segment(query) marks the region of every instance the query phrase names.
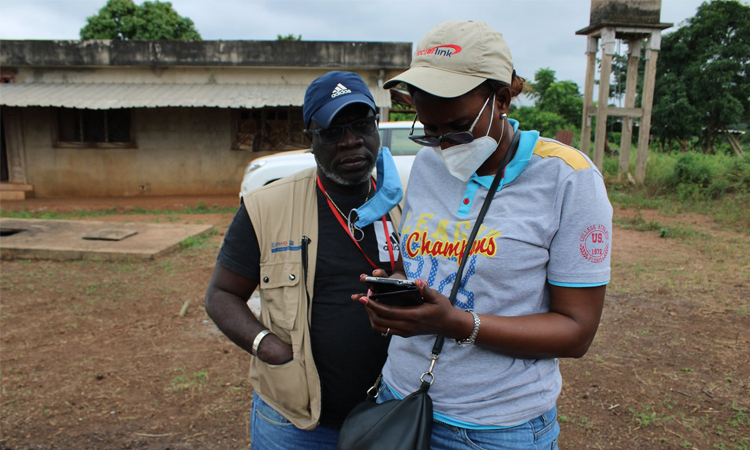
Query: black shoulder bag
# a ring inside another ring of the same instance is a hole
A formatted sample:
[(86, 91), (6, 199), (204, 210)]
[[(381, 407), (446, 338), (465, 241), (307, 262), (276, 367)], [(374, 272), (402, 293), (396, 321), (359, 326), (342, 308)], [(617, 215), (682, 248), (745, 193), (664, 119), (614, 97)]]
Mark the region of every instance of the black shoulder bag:
[[(368, 390), (366, 400), (355, 407), (347, 416), (341, 428), (337, 450), (429, 450), (430, 446), (433, 415), (432, 401), (427, 391), (435, 380), (432, 371), (444, 344), (444, 336), (438, 335), (430, 355), (431, 361), (428, 371), (422, 374), (420, 378), (421, 384), (418, 390), (410, 394), (402, 400), (392, 399), (379, 404), (375, 402), (382, 375), (381, 373), (374, 386)], [(449, 299), (454, 305), (460, 284), (462, 274), (475, 238), (505, 171), (505, 167), (511, 161), (517, 150), (521, 132), (516, 131), (506, 156), (501, 164), (471, 232), (459, 266)]]

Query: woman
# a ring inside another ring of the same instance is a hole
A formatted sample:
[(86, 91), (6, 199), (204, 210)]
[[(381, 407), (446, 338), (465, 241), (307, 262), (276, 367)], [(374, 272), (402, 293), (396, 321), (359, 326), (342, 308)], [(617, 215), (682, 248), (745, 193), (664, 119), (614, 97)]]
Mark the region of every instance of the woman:
[[(447, 339), (433, 371), (435, 381), (430, 390), (435, 416), (431, 446), (435, 449), (481, 448), (492, 449), (556, 448), (559, 428), (556, 418), (556, 401), (562, 386), (557, 357), (583, 357), (594, 338), (600, 318), (609, 272), (612, 212), (601, 175), (589, 159), (575, 149), (541, 137), (534, 131), (518, 131), (518, 123), (505, 117), (512, 99), (521, 92), (524, 80), (514, 74), (511, 54), (500, 33), (481, 22), (452, 21), (439, 24), (419, 41), (410, 69), (385, 84), (386, 89), (406, 82), (426, 136), (412, 136), (412, 140), (427, 146), (416, 157), (406, 194), (401, 227), (403, 268), (393, 277), (415, 279), (425, 301), (421, 306), (401, 308), (388, 306), (358, 294), (352, 298), (365, 304), (374, 330), (392, 336), (379, 401), (404, 397), (418, 388), (420, 375), (429, 367), (429, 354), (438, 333)], [(518, 147), (509, 163), (469, 256), (454, 307), (449, 300), (461, 252), (490, 186), (517, 133), (521, 133)]]

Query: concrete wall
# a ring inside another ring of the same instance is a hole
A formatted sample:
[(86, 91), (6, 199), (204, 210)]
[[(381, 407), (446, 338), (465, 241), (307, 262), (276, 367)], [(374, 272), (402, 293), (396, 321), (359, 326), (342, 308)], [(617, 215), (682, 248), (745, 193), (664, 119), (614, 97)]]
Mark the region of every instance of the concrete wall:
[[(191, 68), (179, 67), (126, 67), (118, 68), (80, 67), (70, 68), (48, 67), (20, 67), (15, 72), (15, 83), (20, 84), (45, 83), (70, 84), (170, 84), (226, 84), (241, 85), (245, 84), (258, 85), (289, 85), (306, 87), (316, 78), (334, 69), (321, 67), (317, 68), (268, 68), (202, 67)], [(361, 69), (346, 68), (341, 70), (357, 72), (368, 85), (375, 95), (383, 89), (378, 88), (378, 81), (384, 82), (404, 71), (401, 70)]]
[(661, 0), (592, 0), (590, 14), (590, 26), (605, 24), (656, 25), (660, 23), (660, 16)]
[(221, 67), (236, 66), (259, 67), (317, 67), (402, 69), (410, 65), (412, 43), (397, 42), (291, 41), (139, 41), (99, 40), (77, 41), (3, 40), (0, 52), (0, 66), (67, 66), (206, 66)]
[(27, 182), (34, 186), (34, 195), (38, 197), (82, 197), (195, 194), (238, 194), (245, 166), (252, 159), (269, 153), (263, 152), (254, 153), (232, 150), (231, 110), (215, 108), (180, 108), (134, 109), (132, 113), (133, 131), (138, 148), (116, 149), (86, 148), (53, 148), (53, 121), (55, 108), (21, 108), (25, 147)]

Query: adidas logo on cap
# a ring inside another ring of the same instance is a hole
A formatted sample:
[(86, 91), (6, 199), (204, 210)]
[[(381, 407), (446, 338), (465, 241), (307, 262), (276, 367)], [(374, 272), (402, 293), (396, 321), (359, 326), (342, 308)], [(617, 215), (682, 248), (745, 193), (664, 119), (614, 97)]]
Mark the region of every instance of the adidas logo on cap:
[(331, 98), (335, 98), (341, 95), (351, 93), (353, 92), (340, 83), (338, 83), (338, 84), (332, 92), (331, 97)]

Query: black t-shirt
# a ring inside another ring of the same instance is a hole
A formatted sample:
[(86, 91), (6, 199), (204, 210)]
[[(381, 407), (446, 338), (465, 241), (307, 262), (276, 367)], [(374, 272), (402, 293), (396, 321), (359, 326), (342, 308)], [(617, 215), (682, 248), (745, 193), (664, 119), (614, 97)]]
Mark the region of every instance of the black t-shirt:
[[(351, 300), (352, 294), (366, 291), (366, 287), (358, 281), (361, 273), (371, 274), (373, 268), (334, 216), (322, 192), (316, 188), (319, 219), (318, 249), (312, 306), (311, 339), (313, 356), (321, 380), (322, 394), (321, 425), (338, 428), (354, 406), (365, 398), (367, 389), (372, 386), (384, 364), (390, 339), (372, 330), (363, 304)], [(249, 279), (259, 280), (260, 251), (256, 235), (244, 205), (241, 205), (228, 230), (217, 261), (228, 269)], [(382, 221), (364, 228), (364, 237), (359, 243), (366, 255), (381, 268), (391, 273), (390, 260), (380, 262), (375, 226), (382, 227)], [(337, 206), (345, 213), (360, 206), (365, 200), (364, 196), (345, 197), (329, 194)]]

